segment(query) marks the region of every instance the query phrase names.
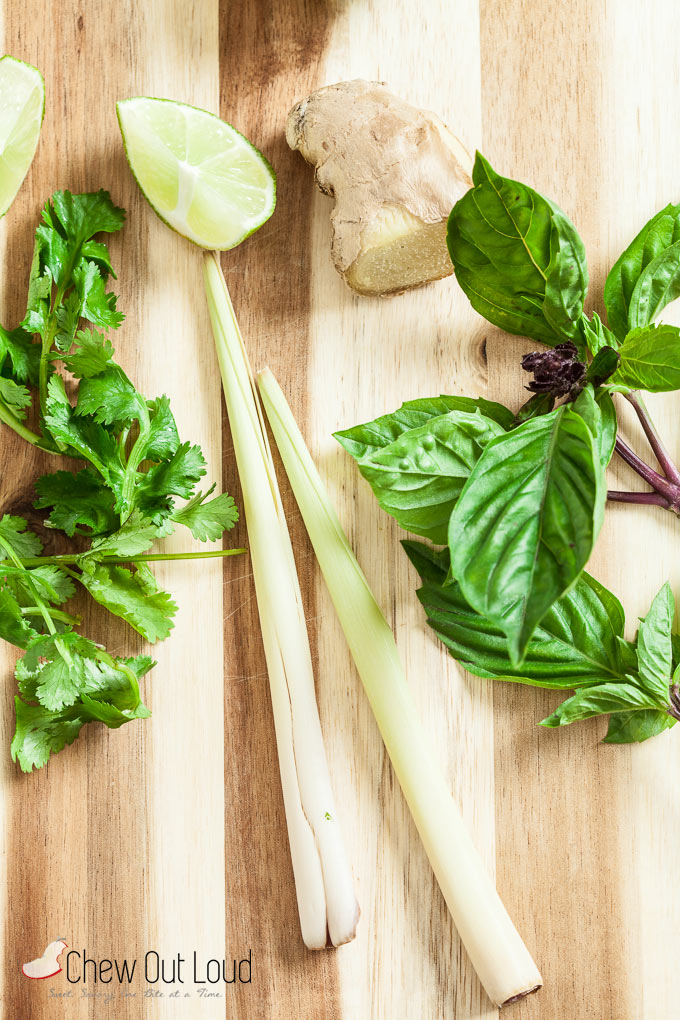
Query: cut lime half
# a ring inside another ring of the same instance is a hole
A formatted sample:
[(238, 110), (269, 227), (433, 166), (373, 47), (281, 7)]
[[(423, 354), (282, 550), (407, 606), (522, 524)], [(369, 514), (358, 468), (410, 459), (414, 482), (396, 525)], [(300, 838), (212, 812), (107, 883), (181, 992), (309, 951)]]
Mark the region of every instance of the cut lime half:
[(36, 150), (44, 113), (45, 91), (42, 75), (35, 67), (7, 55), (0, 58), (0, 217), (6, 213), (13, 201), (29, 168)]
[(232, 249), (260, 227), (274, 212), (276, 193), (275, 174), (264, 156), (230, 125), (209, 112), (182, 103), (162, 99), (138, 97), (117, 102), (117, 114), (128, 161), (141, 190), (158, 216), (172, 228), (199, 246), (216, 250)]

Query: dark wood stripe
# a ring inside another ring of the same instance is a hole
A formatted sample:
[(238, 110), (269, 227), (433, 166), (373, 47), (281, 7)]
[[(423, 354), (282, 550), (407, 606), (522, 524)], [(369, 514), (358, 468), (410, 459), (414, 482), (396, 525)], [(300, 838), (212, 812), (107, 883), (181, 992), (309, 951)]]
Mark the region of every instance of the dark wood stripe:
[[(301, 0), (237, 4), (222, 0), (220, 15), (221, 115), (249, 137), (266, 155), (277, 173), (278, 203), (273, 219), (238, 249), (224, 255), (222, 263), (254, 370), (269, 364), (290, 400), (294, 413), (303, 422), (307, 411), (308, 315), (310, 308), (310, 240), (312, 179), (299, 154), (289, 151), (283, 134), (286, 114), (294, 102), (322, 83), (324, 49), (329, 35), (333, 5)], [(227, 946), (253, 946), (254, 985), (238, 989), (235, 1008), (227, 1014), (235, 1020), (262, 1020), (275, 1016), (334, 1018), (340, 1015), (337, 966), (333, 951), (311, 954), (302, 944), (289, 854), (268, 685), (252, 579), (233, 581), (234, 576), (250, 570), (245, 560), (225, 566), (225, 759), (227, 923)], [(311, 550), (277, 456), (277, 465), (308, 619), (315, 616), (315, 586)], [(224, 483), (230, 492), (238, 490), (228, 424), (224, 425)], [(243, 523), (235, 540), (247, 540)], [(312, 630), (312, 654), (316, 661), (316, 646)]]

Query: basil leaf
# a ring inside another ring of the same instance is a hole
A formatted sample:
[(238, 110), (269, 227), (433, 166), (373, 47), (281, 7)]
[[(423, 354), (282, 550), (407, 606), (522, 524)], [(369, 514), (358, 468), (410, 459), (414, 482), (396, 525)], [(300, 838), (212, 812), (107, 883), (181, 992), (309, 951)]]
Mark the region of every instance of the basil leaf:
[(658, 709), (656, 702), (651, 696), (632, 683), (606, 683), (598, 686), (582, 688), (564, 702), (549, 716), (541, 721), (541, 725), (552, 728), (569, 724), (596, 716), (613, 713), (653, 709)]
[(673, 658), (671, 633), (675, 607), (674, 597), (667, 582), (657, 594), (645, 618), (641, 621), (637, 638), (637, 657), (641, 684), (664, 705), (668, 701), (669, 689), (673, 667)]
[(449, 217), (447, 241), (457, 280), (475, 309), (489, 321), (511, 333), (522, 335), (553, 345), (568, 339), (582, 343), (578, 322), (582, 314), (588, 281), (584, 246), (573, 225), (557, 206), (526, 186), (496, 174), (483, 156), (477, 153), (473, 174), (474, 187), (459, 200)]
[(620, 357), (620, 365), (613, 381), (634, 388), (644, 389), (648, 392), (665, 392), (680, 389), (680, 329), (674, 326), (662, 324), (657, 326), (652, 325), (630, 331), (619, 351)]
[(546, 414), (553, 410), (555, 402), (555, 396), (551, 393), (535, 393), (525, 404), (521, 406), (515, 418), (515, 424), (518, 425), (533, 418)]
[(607, 466), (613, 454), (618, 428), (616, 412), (611, 396), (607, 390), (603, 388), (594, 391), (591, 384), (585, 386), (581, 393), (571, 406), (574, 411), (581, 416), (588, 426), (594, 439), (603, 468)]
[(446, 543), (450, 515), (468, 477), (486, 445), (497, 436), (505, 434), (500, 426), (481, 415), (455, 411), (431, 419), (426, 424), (403, 433), (396, 441), (371, 453), (358, 461), (359, 470), (371, 486), (382, 508), (394, 517), (403, 528), (442, 544)]
[(597, 355), (602, 348), (607, 347), (615, 349), (619, 346), (618, 338), (602, 322), (598, 314), (594, 311), (590, 320), (584, 315), (580, 319), (579, 324), (584, 343), (593, 355)]
[(505, 430), (512, 428), (514, 418), (512, 412), (502, 405), (485, 399), (443, 395), (435, 398), (414, 400), (406, 402), (396, 411), (355, 427), (334, 433), (335, 437), (347, 452), (358, 460), (392, 443), (405, 432), (423, 425), (433, 418), (446, 414), (451, 411), (461, 411), (472, 413), (478, 410), (486, 417), (496, 422)]
[(613, 347), (607, 346), (603, 346), (598, 351), (586, 372), (586, 381), (591, 383), (595, 386), (601, 385), (614, 374), (619, 365), (620, 357), (617, 351)]
[(522, 667), (516, 668), (509, 660), (504, 632), (471, 608), (463, 596), (458, 584), (446, 584), (448, 565), (448, 550), (438, 552), (421, 543), (405, 540), (402, 545), (423, 581), (418, 597), (426, 612), (429, 625), (453, 655), (467, 670), (475, 675), (547, 688), (566, 689), (620, 680), (628, 668), (635, 668), (635, 655), (631, 645), (623, 639), (625, 619), (622, 607), (616, 598), (596, 580), (584, 572), (570, 591), (559, 599), (544, 616), (530, 640)]
[(629, 324), (631, 328), (641, 327), (652, 323), (666, 306), (680, 295), (680, 241), (668, 248), (646, 267), (639, 279), (632, 294), (629, 309)]
[(617, 713), (610, 716), (609, 727), (603, 742), (610, 743), (622, 743), (641, 742), (659, 734), (675, 725), (676, 720), (663, 710), (643, 710)]
[[(610, 328), (622, 339), (631, 327), (646, 325), (670, 300), (674, 291), (676, 297), (680, 273), (680, 254), (676, 246), (680, 239), (680, 205), (669, 205), (649, 220), (619, 258), (608, 275), (605, 285), (604, 298)], [(672, 248), (670, 255), (665, 254)]]
[(590, 429), (578, 414), (564, 404), (550, 414), (534, 419), (491, 442), (474, 468), (450, 518), (449, 536), (452, 572), (469, 604), (501, 628), (507, 634), (510, 658), (514, 666), (520, 665), (533, 631), (553, 602), (566, 592), (584, 568), (602, 523), (606, 493), (603, 468)]

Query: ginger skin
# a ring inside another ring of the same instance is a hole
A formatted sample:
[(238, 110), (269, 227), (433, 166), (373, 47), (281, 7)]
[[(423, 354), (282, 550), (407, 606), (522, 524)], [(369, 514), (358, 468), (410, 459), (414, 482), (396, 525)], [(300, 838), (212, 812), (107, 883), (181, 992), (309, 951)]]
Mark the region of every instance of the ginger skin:
[(315, 167), (315, 179), (321, 191), (336, 199), (331, 215), (332, 232), (331, 253), (336, 269), (356, 292), (366, 295), (389, 295), (450, 275), (453, 271), (446, 245), (446, 225), (452, 206), (471, 185), (471, 158), (460, 142), (434, 114), (419, 109), (394, 96), (382, 83), (357, 80), (323, 87), (295, 105), (288, 115), (286, 130), (287, 143)]

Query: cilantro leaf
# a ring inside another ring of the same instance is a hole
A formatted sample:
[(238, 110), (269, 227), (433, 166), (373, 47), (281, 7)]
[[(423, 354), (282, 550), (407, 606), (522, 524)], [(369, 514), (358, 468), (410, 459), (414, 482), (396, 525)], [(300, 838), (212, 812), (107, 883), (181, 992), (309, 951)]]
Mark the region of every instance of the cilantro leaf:
[(95, 600), (115, 615), (121, 617), (151, 643), (168, 635), (173, 626), (173, 618), (178, 610), (170, 594), (159, 589), (155, 583), (149, 583), (150, 572), (131, 571), (120, 566), (99, 564), (86, 564), (80, 577), (81, 582)]
[(52, 711), (57, 711), (74, 703), (87, 682), (86, 659), (95, 659), (97, 650), (95, 644), (73, 631), (66, 631), (59, 635), (42, 635), (31, 642), (17, 670), (17, 678), (22, 692), (34, 698), (44, 707)]
[(77, 403), (74, 414), (79, 417), (89, 416), (97, 423), (110, 425), (128, 422), (146, 416), (146, 405), (144, 400), (118, 365), (112, 364), (101, 373), (83, 378), (79, 386)]
[(21, 608), (12, 593), (3, 588), (0, 592), (0, 637), (6, 641), (21, 648), (26, 648), (31, 641), (36, 637), (37, 633), (21, 613)]
[(48, 391), (47, 411), (44, 422), (54, 439), (73, 448), (77, 457), (88, 460), (93, 464), (116, 495), (118, 495), (124, 474), (119, 451), (114, 436), (101, 425), (90, 419), (76, 417), (65, 391), (63, 380), (57, 375), (49, 380)]
[(72, 578), (56, 565), (46, 564), (30, 569), (28, 572), (33, 581), (49, 590), (48, 600), (60, 606), (74, 596), (75, 590)]
[(11, 746), (12, 760), (18, 761), (23, 771), (29, 772), (46, 764), (51, 754), (59, 751), (76, 739), (83, 725), (98, 720), (112, 729), (132, 720), (150, 717), (150, 712), (140, 700), (137, 685), (133, 687), (123, 667), (131, 672), (138, 681), (154, 664), (148, 656), (140, 656), (134, 659), (114, 659), (109, 663), (96, 661), (89, 658), (84, 659), (87, 678), (81, 695), (73, 704), (58, 711), (53, 711), (40, 704), (30, 704), (15, 696), (16, 727)]
[[(18, 558), (22, 558), (38, 556), (42, 551), (42, 543), (38, 536), (28, 529), (28, 522), (23, 517), (5, 514), (0, 520), (0, 537), (12, 550)], [(7, 553), (4, 546), (0, 545), (0, 561), (7, 559)]]
[(26, 386), (17, 383), (13, 380), (0, 375), (0, 399), (8, 406), (15, 416), (21, 420), (26, 417), (26, 408), (31, 407), (32, 399), (30, 393)]
[(114, 205), (108, 192), (102, 189), (94, 193), (72, 194), (69, 190), (56, 192), (52, 197), (52, 202), (47, 205), (42, 217), (54, 230), (62, 235), (73, 245), (79, 248), (96, 234), (101, 232), (114, 233), (122, 228), (125, 218), (124, 210)]
[(30, 333), (20, 327), (12, 331), (7, 331), (0, 325), (0, 366), (4, 366), (6, 359), (8, 359), (12, 370), (11, 374), (19, 382), (25, 383), (30, 382), (36, 384), (38, 375), (38, 367), (40, 350), (39, 345), (33, 343)]
[(74, 595), (74, 587), (68, 575), (56, 565), (43, 565), (30, 569), (13, 566), (3, 563), (0, 570), (6, 585), (14, 594), (22, 607), (36, 606), (36, 594), (42, 601), (56, 605), (60, 605)]
[(30, 705), (15, 695), (16, 729), (11, 745), (12, 760), (19, 762), (21, 768), (25, 773), (46, 765), (51, 753), (57, 753), (76, 739), (85, 720), (78, 712), (71, 709), (57, 714), (38, 705)]
[(104, 333), (89, 329), (76, 331), (75, 338), (76, 347), (72, 353), (64, 356), (62, 360), (69, 371), (78, 378), (83, 379), (98, 375), (109, 367), (114, 353), (112, 343)]
[(145, 459), (156, 461), (168, 460), (175, 454), (180, 444), (179, 437), (174, 417), (171, 411), (168, 397), (164, 395), (156, 400), (148, 403), (149, 412), (151, 417), (147, 441), (144, 452)]
[(38, 498), (33, 502), (37, 509), (52, 508), (45, 522), (46, 527), (63, 530), (69, 536), (83, 532), (83, 527), (90, 528), (94, 535), (113, 530), (118, 526), (118, 519), (113, 509), (114, 496), (99, 474), (89, 467), (74, 474), (67, 471), (59, 471), (39, 477), (35, 485)]
[(105, 281), (99, 268), (96, 263), (83, 261), (76, 266), (73, 271), (73, 280), (81, 305), (81, 315), (89, 321), (97, 325), (116, 329), (124, 319), (124, 315), (116, 310), (117, 299), (115, 294), (106, 290)]
[(214, 484), (205, 494), (199, 492), (186, 504), (172, 513), (172, 520), (189, 528), (194, 538), (200, 541), (218, 541), (224, 531), (232, 529), (238, 520), (238, 511), (232, 497), (223, 493), (210, 500), (208, 498), (215, 488)]
[(81, 556), (81, 562), (91, 559), (98, 559), (105, 555), (121, 557), (138, 555), (148, 550), (156, 539), (171, 533), (172, 528), (162, 527), (146, 523), (136, 510), (121, 527), (113, 533), (94, 540), (89, 550)]
[(82, 304), (78, 295), (75, 291), (71, 291), (65, 297), (61, 305), (56, 309), (55, 314), (57, 325), (54, 342), (59, 352), (63, 353), (68, 352), (73, 343), (81, 314)]
[(160, 523), (172, 511), (173, 503), (170, 497), (174, 495), (189, 499), (192, 495), (195, 485), (206, 472), (206, 463), (199, 446), (186, 443), (180, 444), (171, 459), (154, 465), (145, 473), (138, 476), (136, 491), (135, 504), (145, 516), (156, 523)]

